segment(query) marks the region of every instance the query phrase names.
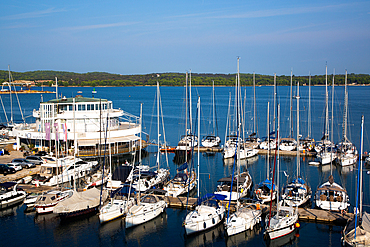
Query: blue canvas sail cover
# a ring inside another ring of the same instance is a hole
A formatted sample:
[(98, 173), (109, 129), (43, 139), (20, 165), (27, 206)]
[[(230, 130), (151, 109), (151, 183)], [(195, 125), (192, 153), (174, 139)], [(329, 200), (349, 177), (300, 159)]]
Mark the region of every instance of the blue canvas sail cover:
[(113, 181), (114, 180), (118, 180), (122, 182), (125, 182), (130, 173), (132, 169), (132, 166), (118, 166), (114, 172), (112, 176)]
[(187, 162), (184, 163), (184, 164), (177, 168), (177, 171), (181, 171), (186, 169), (188, 166)]
[(305, 181), (301, 178), (297, 178), (299, 179), (295, 179), (294, 178), (293, 183), (297, 183), (297, 182), (301, 184), (305, 184)]
[(207, 202), (208, 205), (218, 207), (218, 204), (216, 200), (223, 200), (227, 197), (225, 195), (209, 193), (200, 198), (197, 200), (197, 204), (200, 205), (204, 202)]
[[(267, 179), (265, 180), (257, 185), (259, 186), (257, 187), (261, 187), (265, 186), (269, 189), (271, 190), (272, 185), (272, 181), (271, 181)], [(275, 190), (275, 185), (274, 183), (273, 189)]]

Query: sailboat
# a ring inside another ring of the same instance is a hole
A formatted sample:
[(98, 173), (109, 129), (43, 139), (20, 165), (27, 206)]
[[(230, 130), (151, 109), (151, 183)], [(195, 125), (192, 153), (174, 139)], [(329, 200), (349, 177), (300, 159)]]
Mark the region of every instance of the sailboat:
[[(315, 147), (316, 151), (318, 151), (318, 155), (317, 155), (322, 165), (332, 164), (332, 162), (334, 162), (337, 157), (336, 152), (333, 151), (334, 146), (332, 142), (332, 141), (329, 140), (329, 112), (328, 97), (327, 76), (327, 65), (326, 68), (326, 85), (325, 90), (326, 88), (325, 103), (325, 118), (324, 135), (322, 138), (322, 145), (321, 149), (320, 146)], [(332, 115), (333, 117), (333, 112), (334, 90), (334, 75), (333, 73), (332, 96)], [(333, 123), (333, 118), (332, 120), (332, 125)], [(332, 130), (333, 132), (333, 127)]]
[[(295, 179), (285, 187), (282, 196), (283, 201), (283, 205), (297, 207), (301, 206), (307, 202), (308, 202), (311, 197), (311, 189), (300, 175), (300, 151), (297, 147), (297, 174)], [(299, 130), (300, 130), (299, 125), (300, 118), (299, 117), (299, 98), (300, 100), (299, 91), (299, 81), (297, 87), (297, 97), (296, 95), (297, 103), (297, 145), (299, 148), (299, 139), (300, 135)]]
[[(164, 200), (160, 200), (157, 195), (153, 194), (148, 194), (141, 198), (140, 188), (137, 196), (137, 200), (136, 204), (130, 207), (127, 212), (125, 220), (125, 224), (126, 228), (128, 228), (144, 223), (153, 219), (159, 215), (167, 208), (167, 204)], [(139, 165), (141, 162), (141, 153), (139, 153)], [(142, 108), (140, 114), (142, 117)], [(140, 139), (140, 145), (142, 143)], [(139, 177), (140, 179), (140, 172)], [(141, 140), (141, 135), (140, 138)]]
[[(254, 225), (260, 222), (261, 218), (262, 211), (255, 209), (251, 206), (239, 208), (239, 203), (240, 196), (237, 200), (236, 208), (236, 212), (229, 217), (230, 208), (230, 204), (232, 196), (232, 190), (228, 193), (230, 193), (228, 207), (228, 215), (227, 220), (225, 223), (225, 228), (227, 236), (232, 236), (247, 230), (248, 229), (253, 229)], [(235, 162), (237, 163), (236, 168), (239, 174), (240, 164), (240, 157), (239, 146), (238, 148), (237, 154), (234, 159), (234, 163), (233, 172), (235, 168)], [(230, 187), (234, 187), (233, 185), (233, 179)], [(237, 185), (238, 187), (238, 180), (236, 180)], [(240, 140), (240, 138), (237, 139)]]
[[(192, 118), (191, 111), (192, 113), (191, 106), (191, 72), (190, 75), (190, 81), (189, 90), (188, 87), (188, 74), (186, 71), (185, 99), (185, 135), (182, 135), (175, 150), (175, 155), (174, 160), (176, 163), (180, 163), (187, 162), (188, 159), (190, 159), (192, 151), (192, 148), (197, 146), (198, 144), (198, 137), (192, 134)], [(189, 123), (189, 129), (188, 126), (188, 121)], [(188, 116), (188, 112), (189, 114), (189, 119)]]
[[(198, 181), (198, 194), (197, 192), (198, 199), (196, 209), (187, 214), (183, 224), (187, 235), (196, 233), (208, 229), (217, 225), (223, 220), (225, 212), (225, 207), (221, 206), (219, 202), (225, 199), (224, 195), (211, 194), (207, 194), (203, 197), (199, 199), (199, 181)], [(200, 136), (200, 99), (198, 96), (198, 136)], [(199, 172), (199, 165), (200, 159), (199, 154), (200, 154), (198, 146), (198, 174)], [(199, 175), (198, 176), (198, 180), (199, 180)]]
[(370, 214), (362, 211), (362, 171), (363, 173), (362, 166), (363, 133), (364, 121), (364, 116), (362, 116), (361, 125), (361, 148), (360, 163), (360, 167), (358, 170), (358, 174), (357, 193), (356, 202), (355, 215), (353, 218), (349, 219), (343, 231), (343, 235), (342, 240), (343, 246), (370, 246)]
[(342, 140), (339, 144), (339, 155), (338, 159), (339, 163), (342, 167), (345, 166), (349, 166), (355, 164), (357, 160), (357, 152), (356, 148), (352, 142), (348, 139), (347, 135), (347, 131), (348, 109), (348, 100), (347, 79), (347, 72), (346, 70), (345, 81), (345, 93), (343, 117), (343, 136)]
[[(268, 147), (267, 158), (267, 174), (266, 179), (258, 184), (256, 189), (255, 189), (254, 193), (257, 199), (257, 200), (261, 201), (262, 204), (268, 202), (270, 202), (270, 200), (275, 200), (276, 198), (277, 189), (275, 184), (273, 185), (271, 180), (270, 179), (270, 147), (268, 144), (267, 149)], [(267, 112), (267, 133), (269, 133), (270, 124), (269, 123), (269, 103), (268, 101)], [(271, 196), (271, 192), (273, 192), (272, 194)]]
[[(280, 205), (278, 193), (277, 194), (277, 204), (276, 202), (277, 207), (276, 214), (272, 217), (272, 201), (270, 201), (270, 211), (269, 215), (266, 220), (266, 225), (264, 234), (266, 238), (271, 240), (279, 238), (289, 234), (289, 233), (293, 232), (298, 225), (296, 224), (298, 220), (298, 208), (290, 206), (284, 206)], [(278, 180), (277, 184), (279, 184), (279, 150), (275, 150), (275, 159), (273, 172), (273, 176), (272, 183), (274, 184), (275, 173), (275, 169), (276, 157), (277, 159), (277, 180)], [(280, 115), (280, 105), (278, 105), (278, 120), (277, 137), (279, 140), (279, 133), (280, 125), (279, 121)], [(276, 155), (277, 151), (277, 157)]]
[[(325, 135), (324, 144), (327, 140), (327, 145), (324, 145), (325, 149), (321, 153), (321, 164), (330, 164), (330, 171), (331, 175), (329, 176), (328, 181), (322, 184), (317, 190), (315, 196), (315, 202), (316, 206), (322, 209), (327, 210), (336, 211), (347, 210), (349, 204), (348, 202), (349, 200), (347, 192), (343, 187), (338, 184), (334, 182), (334, 178), (332, 174), (332, 169), (333, 163), (336, 157), (336, 153), (333, 152), (333, 148), (331, 142), (327, 139), (328, 135), (327, 131)], [(328, 97), (327, 90), (326, 93), (326, 130), (328, 127), (328, 105), (327, 101)], [(331, 146), (330, 150), (326, 149), (329, 144)], [(334, 90), (334, 74), (333, 76), (333, 92)], [(332, 99), (332, 109), (333, 107), (333, 97)], [(332, 110), (332, 117), (333, 115), (333, 108)]]
[(215, 96), (214, 83), (213, 81), (212, 88), (212, 133), (204, 137), (203, 138), (201, 142), (202, 144), (202, 146), (209, 148), (214, 147), (218, 147), (220, 144), (221, 140), (219, 136), (218, 135), (218, 130), (216, 114)]
[[(223, 158), (225, 159), (229, 158), (233, 158), (236, 153), (236, 142), (237, 142), (236, 138), (235, 131), (226, 137), (229, 139), (225, 141), (225, 145), (223, 153)], [(244, 141), (241, 143), (239, 143), (240, 151), (239, 149), (240, 155), (240, 159), (247, 159), (256, 156), (258, 153), (258, 149), (254, 148), (253, 145), (249, 146)], [(242, 104), (240, 98), (240, 79), (239, 64), (239, 60), (240, 58), (238, 56), (237, 61), (237, 70), (238, 70), (236, 79), (235, 94), (235, 109), (236, 115), (237, 113), (242, 111), (240, 109)], [(227, 129), (229, 124), (230, 111), (228, 113), (228, 120)], [(243, 124), (243, 122), (234, 121), (236, 122), (234, 123)], [(235, 130), (239, 128), (239, 126), (234, 126)], [(226, 131), (226, 133), (230, 133), (232, 131)], [(229, 110), (230, 108), (230, 100), (229, 102)], [(235, 118), (239, 118), (241, 117), (235, 116)]]

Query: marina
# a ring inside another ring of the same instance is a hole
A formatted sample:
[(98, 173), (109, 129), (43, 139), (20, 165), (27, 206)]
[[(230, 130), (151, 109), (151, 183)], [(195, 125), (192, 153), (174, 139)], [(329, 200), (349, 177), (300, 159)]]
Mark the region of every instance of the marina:
[[(244, 201), (240, 205), (256, 207), (263, 213), (262, 222), (258, 224), (243, 234), (228, 237), (224, 235), (224, 225), (220, 224), (213, 228), (195, 235), (185, 236), (185, 231), (182, 225), (184, 219), (189, 210), (194, 209), (197, 199), (194, 192), (188, 196), (173, 197), (162, 195), (156, 195), (160, 200), (166, 202), (168, 208), (157, 217), (141, 225), (125, 229), (125, 218), (115, 220), (100, 226), (98, 214), (71, 222), (62, 222), (56, 214), (38, 215), (33, 212), (24, 212), (26, 206), (22, 205), (1, 211), (0, 226), (6, 228), (10, 219), (24, 226), (22, 230), (25, 236), (36, 243), (35, 237), (29, 234), (38, 235), (41, 241), (52, 241), (55, 245), (64, 244), (72, 244), (67, 235), (75, 236), (73, 244), (87, 244), (94, 246), (111, 245), (141, 246), (149, 244), (152, 240), (163, 241), (170, 236), (185, 246), (195, 246), (211, 244), (217, 246), (235, 246), (246, 244), (256, 246), (268, 246), (263, 237), (264, 227), (264, 219), (270, 210), (267, 204), (257, 204)], [(313, 244), (309, 240), (315, 236), (322, 240), (316, 246), (339, 246), (341, 235), (341, 230), (349, 218), (353, 217), (354, 193), (355, 195), (356, 166), (341, 166), (335, 163), (332, 170), (335, 181), (340, 181), (349, 194), (350, 209), (346, 213), (321, 210), (314, 207), (314, 198), (303, 208), (299, 208), (298, 215), (300, 226), (293, 235), (288, 237), (287, 245), (309, 246)], [(193, 158), (189, 161), (189, 166), (196, 166), (198, 159), (201, 163), (199, 177), (200, 195), (214, 192), (217, 186), (217, 181), (232, 174), (233, 170), (234, 159), (223, 159), (222, 154), (223, 146), (215, 148), (200, 148), (198, 157), (198, 148), (194, 148)], [(301, 172), (314, 192), (320, 184), (326, 181), (330, 173), (330, 166), (324, 165), (309, 165), (317, 161), (314, 152), (305, 151), (299, 153), (301, 164)], [(269, 150), (259, 149), (257, 157), (241, 160), (240, 166), (242, 171), (248, 171), (253, 181), (253, 189), (260, 181), (264, 181), (268, 158), (273, 165), (275, 157), (275, 150)], [(177, 130), (184, 128), (179, 127), (180, 117), (176, 112), (181, 112), (180, 99), (178, 104), (172, 104), (174, 112), (165, 107), (163, 111), (169, 113), (165, 116), (166, 134), (168, 143), (174, 145), (178, 142), (180, 134), (176, 135)], [(279, 189), (296, 173), (297, 151), (279, 151), (281, 167)], [(227, 115), (228, 91), (233, 89), (226, 88), (215, 88), (215, 93), (220, 95), (218, 99), (218, 114)], [(39, 172), (40, 166), (35, 168), (25, 169), (14, 174), (0, 175), (0, 181), (19, 180)], [(158, 145), (147, 146), (142, 158), (144, 164), (154, 168), (156, 162)], [(129, 105), (134, 105), (143, 100), (137, 96), (130, 98), (127, 103), (124, 99), (113, 97), (112, 102), (123, 110)], [(144, 129), (150, 136), (148, 143), (156, 144), (155, 137), (158, 133), (149, 131), (150, 117), (156, 113), (150, 113), (146, 110), (144, 114)], [(19, 184), (20, 188), (27, 192), (47, 191), (55, 187), (49, 187)], [(23, 153), (19, 151), (11, 151), (9, 155), (0, 156), (0, 162), (6, 163), (11, 161), (14, 157), (23, 157)], [(181, 99), (181, 88), (164, 88), (162, 92), (162, 100), (176, 92)], [(112, 161), (113, 169), (134, 157), (129, 153), (121, 158), (116, 157)], [(171, 178), (175, 175), (179, 164), (173, 162), (174, 153), (168, 152)], [(144, 97), (149, 105), (155, 93), (155, 88), (142, 88), (147, 91)], [(230, 207), (230, 214), (236, 210), (236, 202), (222, 202), (222, 206), (226, 208)], [(359, 124), (355, 123), (352, 127), (352, 141), (358, 146), (357, 135), (353, 129)], [(201, 96), (210, 95), (210, 88), (199, 88)], [(261, 115), (260, 132), (265, 132), (263, 128), (266, 116)], [(50, 233), (57, 231), (59, 236), (51, 240)], [(266, 87), (261, 95), (266, 95), (270, 94), (270, 88)], [(31, 112), (37, 107), (36, 102), (26, 111)], [(312, 136), (320, 136), (320, 130), (315, 130)], [(369, 183), (365, 174), (365, 188), (369, 188)], [(139, 109), (131, 111), (135, 115), (140, 116)], [(306, 88), (302, 87), (300, 91), (302, 99)], [(161, 159), (165, 158), (166, 152), (159, 153)], [(69, 87), (59, 89), (66, 90), (63, 94), (68, 94)], [(84, 93), (83, 88), (73, 88), (74, 91), (79, 90)], [(283, 95), (286, 88), (278, 88)], [(104, 87), (105, 93), (109, 96), (109, 89)], [(289, 132), (283, 125), (281, 132)], [(162, 246), (169, 246), (171, 243), (164, 242)], [(301, 113), (301, 125), (305, 120)], [(320, 125), (320, 119), (316, 119), (316, 125)], [(71, 230), (78, 227), (78, 233)], [(306, 127), (302, 127), (301, 132), (305, 132)], [(254, 197), (252, 191), (248, 197)], [(22, 242), (16, 239), (15, 244)], [(262, 103), (268, 101), (268, 96)], [(366, 144), (365, 151), (370, 146)], [(81, 236), (82, 231), (87, 235)], [(222, 120), (218, 124), (225, 124)]]

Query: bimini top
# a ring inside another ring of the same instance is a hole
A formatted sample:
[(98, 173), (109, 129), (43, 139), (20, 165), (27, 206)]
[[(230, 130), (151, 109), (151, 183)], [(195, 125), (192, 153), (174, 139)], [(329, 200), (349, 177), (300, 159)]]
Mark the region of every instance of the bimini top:
[(73, 99), (75, 99), (75, 103), (90, 102), (95, 102), (93, 103), (100, 102), (105, 102), (109, 101), (106, 99), (94, 98), (90, 98), (79, 96), (75, 96), (77, 97), (72, 98), (74, 97), (68, 98), (64, 97), (59, 99), (53, 99), (46, 102), (41, 102), (44, 103), (51, 103), (49, 104), (58, 103), (73, 103)]
[[(265, 186), (269, 189), (271, 190), (272, 186), (272, 181), (271, 181), (267, 179), (262, 182), (258, 184), (258, 186), (259, 188)], [(274, 183), (273, 189), (275, 190), (275, 185)]]

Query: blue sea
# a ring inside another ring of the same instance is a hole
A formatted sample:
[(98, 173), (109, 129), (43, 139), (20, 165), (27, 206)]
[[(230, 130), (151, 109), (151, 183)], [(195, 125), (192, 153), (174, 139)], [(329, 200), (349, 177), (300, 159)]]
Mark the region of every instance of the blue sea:
[[(297, 233), (275, 242), (267, 243), (263, 240), (264, 225), (230, 238), (225, 237), (222, 225), (209, 231), (194, 236), (186, 237), (182, 222), (187, 212), (186, 210), (168, 208), (160, 217), (132, 229), (125, 230), (123, 219), (100, 225), (97, 215), (69, 222), (62, 222), (54, 214), (37, 216), (33, 213), (24, 213), (25, 206), (21, 205), (0, 212), (0, 246), (7, 246), (189, 246), (311, 246), (340, 246), (340, 242), (342, 227), (315, 223), (300, 222), (301, 227)], [(141, 103), (143, 108), (143, 131), (148, 134), (154, 143), (157, 139), (156, 87), (103, 87), (95, 88), (97, 92), (94, 97), (112, 100), (114, 108), (120, 108), (129, 113), (139, 116)], [(185, 132), (184, 120), (185, 112), (185, 87), (161, 87), (161, 101), (166, 142), (174, 147)], [(364, 151), (369, 151), (370, 103), (367, 99), (370, 92), (370, 87), (360, 86), (348, 86), (349, 100), (348, 137), (360, 150), (361, 122), (361, 115), (365, 115), (364, 140)], [(199, 154), (200, 174), (200, 195), (213, 192), (217, 185), (217, 180), (232, 173), (232, 162), (224, 162), (221, 153), (217, 153), (213, 156)], [(40, 102), (56, 98), (54, 94), (12, 94), (14, 121), (22, 122), (21, 111), (27, 123), (35, 122), (32, 116), (33, 109), (38, 109)], [(325, 86), (313, 86), (311, 90), (311, 100), (312, 138), (319, 141), (323, 135), (325, 116)], [(256, 87), (257, 129), (258, 138), (267, 135), (267, 105), (270, 101), (270, 122), (273, 122), (273, 96), (274, 88), (270, 86)], [(196, 119), (196, 102), (199, 95), (201, 103), (201, 136), (211, 132), (212, 87), (192, 87), (192, 116)], [(342, 129), (344, 98), (344, 86), (337, 86), (334, 90), (333, 120), (331, 116), (332, 88), (329, 87), (329, 103), (330, 126), (333, 122), (333, 140), (338, 143), (342, 137)], [(218, 133), (224, 143), (230, 95), (234, 97), (234, 87), (216, 87), (215, 91)], [(314, 192), (321, 183), (326, 181), (330, 173), (330, 166), (310, 166), (309, 162), (316, 158), (300, 157), (301, 175), (307, 180)], [(342, 184), (349, 192), (352, 213), (355, 202), (358, 166), (342, 168), (333, 165), (332, 171), (336, 182)], [(277, 86), (277, 102), (281, 108), (280, 133), (282, 137), (288, 137), (290, 132), (290, 86)], [(256, 185), (266, 178), (268, 160), (266, 156), (260, 155), (258, 157), (242, 163), (242, 169), (248, 169)], [(244, 102), (245, 122), (245, 134), (253, 133), (253, 87), (242, 87), (242, 96)], [(280, 156), (280, 188), (296, 174), (297, 162), (296, 157)], [(308, 86), (300, 86), (300, 134), (306, 138), (308, 131)], [(84, 87), (58, 88), (59, 96), (74, 97), (81, 91), (84, 97), (92, 97), (92, 88)], [(364, 172), (364, 210), (368, 212), (370, 184), (366, 166)], [(148, 155), (144, 157), (143, 163), (155, 166), (156, 157), (156, 147), (147, 147)], [(0, 95), (9, 120), (10, 118), (10, 95)], [(293, 132), (296, 138), (296, 98), (293, 97)], [(173, 176), (178, 165), (172, 162), (174, 154), (169, 154), (169, 167)], [(0, 122), (6, 122), (5, 113), (0, 112)], [(193, 165), (198, 165), (198, 155), (194, 154)], [(43, 90), (53, 91), (56, 89), (44, 87)], [(297, 89), (293, 87), (293, 95), (295, 97)], [(160, 159), (165, 160), (162, 153)], [(270, 165), (275, 160), (270, 159)]]

